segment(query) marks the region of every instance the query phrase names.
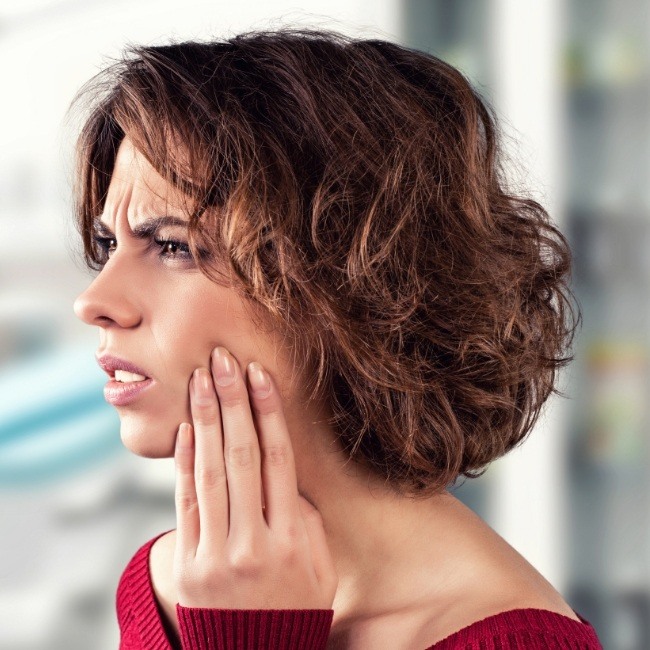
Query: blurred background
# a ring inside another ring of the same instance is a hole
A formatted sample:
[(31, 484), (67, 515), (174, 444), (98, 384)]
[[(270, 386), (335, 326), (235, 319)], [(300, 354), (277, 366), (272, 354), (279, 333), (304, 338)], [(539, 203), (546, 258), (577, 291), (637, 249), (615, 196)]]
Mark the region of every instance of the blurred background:
[(605, 647), (615, 650), (650, 649), (650, 455), (648, 449), (650, 273), (650, 0), (315, 0), (299, 3), (269, 0), (263, 3), (186, 0), (0, 0), (0, 57), (3, 85), (0, 113), (0, 522), (0, 647), (4, 650), (107, 650), (119, 647), (114, 594), (122, 570), (137, 548), (159, 532), (175, 527), (173, 461), (140, 459), (121, 446), (117, 414), (103, 399), (104, 374), (93, 361), (99, 334), (74, 318), (72, 302), (92, 279), (78, 259), (79, 243), (72, 221), (70, 197), (71, 151), (76, 125), (63, 118), (77, 89), (129, 43), (162, 43), (169, 39), (224, 37), (246, 30), (291, 24), (333, 28), (349, 34), (391, 40), (433, 53), (459, 68), (498, 112), (513, 181), (544, 205), (571, 240), (575, 255), (574, 286), (583, 310), (584, 325), (577, 338), (574, 361), (560, 382), (569, 399), (554, 398), (527, 443), (493, 464), (481, 478), (461, 483), (454, 491), (530, 561), (596, 629)]

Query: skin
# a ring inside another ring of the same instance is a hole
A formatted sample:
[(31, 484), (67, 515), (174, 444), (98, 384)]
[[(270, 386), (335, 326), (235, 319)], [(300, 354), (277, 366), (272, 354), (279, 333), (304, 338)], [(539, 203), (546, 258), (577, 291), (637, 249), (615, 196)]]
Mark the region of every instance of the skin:
[[(506, 610), (527, 607), (547, 609), (578, 620), (566, 602), (532, 566), (470, 510), (446, 491), (425, 501), (396, 496), (375, 478), (345, 460), (324, 420), (326, 405), (307, 402), (280, 336), (254, 328), (245, 303), (233, 289), (212, 283), (183, 253), (160, 257), (160, 251), (173, 249), (135, 238), (133, 229), (148, 218), (169, 214), (183, 219), (182, 196), (155, 171), (127, 138), (120, 145), (101, 221), (115, 235), (108, 263), (73, 304), (77, 316), (100, 331), (99, 353), (108, 352), (141, 366), (155, 383), (134, 402), (118, 408), (123, 444), (134, 453), (147, 458), (175, 457), (177, 528), (159, 539), (151, 550), (150, 567), (153, 586), (171, 639), (178, 645), (176, 605), (231, 608), (322, 608), (335, 610), (328, 648), (424, 648), (472, 622)], [(233, 356), (236, 378), (231, 387), (218, 386), (212, 352), (221, 345)], [(271, 379), (272, 393), (264, 401), (253, 396), (245, 370), (252, 360), (259, 363)], [(184, 226), (163, 227), (155, 239), (187, 241)], [(193, 372), (200, 368), (206, 388), (201, 397), (194, 390)], [(181, 423), (186, 442), (175, 446)], [(263, 454), (268, 448), (281, 449), (280, 453)], [(237, 458), (248, 457), (249, 463), (236, 463)], [(292, 590), (281, 588), (290, 579)]]

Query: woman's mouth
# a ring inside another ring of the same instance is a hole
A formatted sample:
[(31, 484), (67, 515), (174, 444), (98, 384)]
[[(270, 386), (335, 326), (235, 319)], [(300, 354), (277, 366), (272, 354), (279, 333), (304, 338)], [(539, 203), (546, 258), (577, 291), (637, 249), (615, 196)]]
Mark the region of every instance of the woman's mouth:
[(148, 388), (154, 383), (153, 379), (143, 374), (143, 370), (131, 362), (108, 354), (96, 357), (99, 364), (110, 377), (104, 388), (104, 396), (107, 402), (115, 406), (124, 406), (134, 401)]
[(115, 370), (115, 378), (109, 379), (104, 388), (104, 396), (107, 402), (115, 406), (125, 406), (136, 400), (149, 387), (153, 384), (153, 379), (125, 371)]

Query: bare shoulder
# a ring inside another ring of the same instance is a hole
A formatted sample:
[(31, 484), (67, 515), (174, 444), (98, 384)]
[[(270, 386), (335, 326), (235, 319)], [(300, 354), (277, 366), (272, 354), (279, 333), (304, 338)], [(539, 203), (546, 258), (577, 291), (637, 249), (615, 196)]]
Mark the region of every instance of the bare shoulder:
[(485, 603), (494, 602), (498, 613), (507, 609), (532, 608), (545, 609), (568, 617), (579, 622), (578, 618), (560, 594), (546, 578), (520, 553), (484, 521), (474, 513), (470, 511), (472, 518), (471, 535), (475, 541), (470, 547), (476, 560), (471, 582), (474, 587), (473, 591), (478, 609), (486, 609)]
[[(544, 576), (517, 551), (498, 535), (494, 533), (497, 539), (493, 556), (488, 556), (486, 568), (486, 577), (494, 578), (491, 587), (488, 591), (489, 597), (495, 604), (496, 611), (486, 614), (483, 618), (492, 614), (515, 609), (529, 608), (542, 609), (563, 615), (580, 623), (576, 614), (562, 596)], [(481, 605), (482, 598), (478, 600), (479, 607), (488, 608)]]
[(417, 632), (410, 647), (415, 648), (427, 648), (441, 641), (452, 634), (488, 617), (509, 611), (529, 608), (546, 610), (560, 614), (578, 622), (580, 622), (571, 608), (560, 596), (552, 597), (537, 591), (531, 591), (528, 593), (508, 594), (488, 600), (477, 599), (473, 601), (464, 602), (461, 607), (453, 607), (443, 615), (427, 620)]
[(157, 539), (151, 547), (149, 559), (149, 567), (152, 585), (155, 596), (163, 614), (163, 621), (168, 632), (176, 636), (178, 632), (178, 623), (175, 606), (177, 601), (174, 585), (172, 579), (172, 572), (176, 535), (176, 530), (172, 530)]
[(173, 596), (172, 583), (172, 568), (175, 545), (176, 531), (172, 530), (158, 538), (150, 548), (149, 563), (149, 567), (152, 584), (156, 597), (163, 600), (170, 596)]
[(425, 618), (425, 623), (416, 635), (413, 647), (429, 647), (453, 633), (485, 618), (511, 610), (531, 608), (550, 611), (580, 622), (574, 611), (550, 582), (517, 551), (485, 524), (487, 531), (483, 539), (485, 549), (472, 565), (473, 575), (462, 580), (454, 597), (449, 599), (448, 607), (436, 609), (435, 615)]
[(151, 559), (155, 556), (159, 559), (163, 557), (167, 557), (173, 560), (173, 555), (175, 546), (176, 534), (176, 529), (173, 529), (162, 535), (155, 541), (151, 548), (150, 553)]

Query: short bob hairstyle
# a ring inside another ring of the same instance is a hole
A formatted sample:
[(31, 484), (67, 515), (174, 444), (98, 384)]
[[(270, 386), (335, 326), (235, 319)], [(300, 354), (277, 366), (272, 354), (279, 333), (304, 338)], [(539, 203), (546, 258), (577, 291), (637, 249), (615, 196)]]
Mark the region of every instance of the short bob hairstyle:
[(566, 363), (580, 314), (569, 286), (570, 252), (567, 242), (537, 201), (507, 193), (494, 111), (458, 70), (434, 56), (385, 41), (350, 38), (330, 31), (286, 29), (245, 33), (219, 42), (186, 42), (131, 48), (85, 84), (73, 102), (90, 94), (89, 111), (77, 142), (74, 196), (77, 226), (83, 239), (85, 263), (97, 272), (106, 261), (93, 239), (93, 220), (101, 214), (118, 147), (125, 134), (163, 177), (187, 196), (188, 240), (198, 267), (213, 281), (233, 287), (284, 338), (310, 399), (326, 400), (331, 416), (328, 421), (348, 458), (364, 466), (402, 495), (427, 497), (448, 488), (461, 474), (472, 478), (526, 437), (550, 393), (556, 392), (557, 370)]

